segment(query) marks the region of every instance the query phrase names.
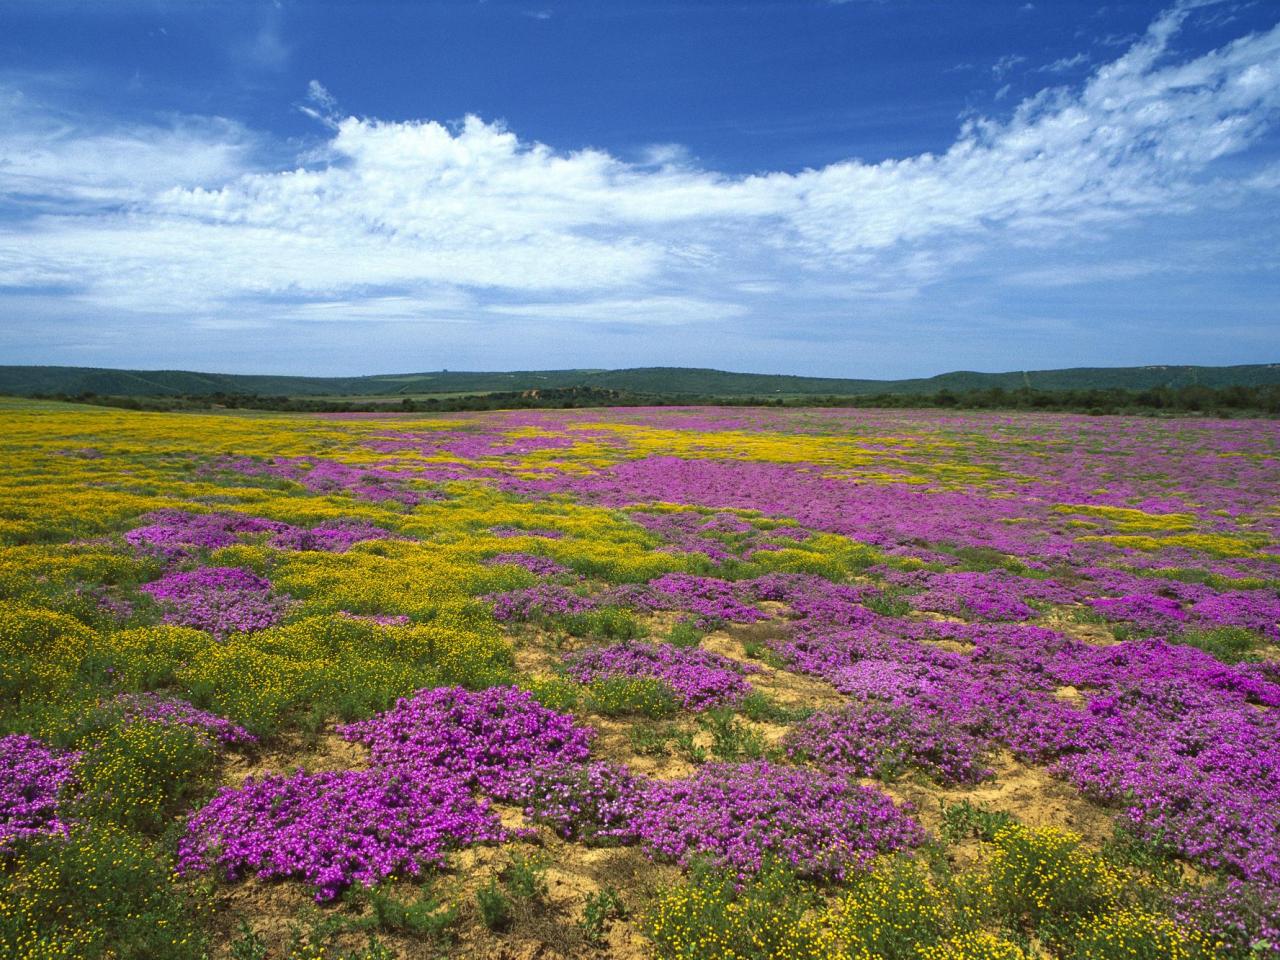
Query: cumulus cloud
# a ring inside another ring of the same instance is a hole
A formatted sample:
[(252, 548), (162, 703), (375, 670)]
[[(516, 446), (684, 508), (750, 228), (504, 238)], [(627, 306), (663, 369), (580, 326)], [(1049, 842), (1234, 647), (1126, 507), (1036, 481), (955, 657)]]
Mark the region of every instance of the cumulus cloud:
[[(70, 290), (79, 302), (125, 313), (322, 321), (335, 316), (400, 322), (515, 318), (632, 324), (730, 322), (746, 316), (762, 290), (812, 291), (818, 300), (907, 297), (993, 251), (1051, 244), (1201, 205), (1219, 159), (1246, 150), (1273, 125), (1280, 110), (1280, 28), (1244, 37), (1196, 58), (1171, 59), (1171, 44), (1189, 10), (1185, 4), (1160, 17), (1121, 57), (1099, 67), (1081, 86), (1049, 88), (1019, 104), (1008, 118), (968, 120), (947, 151), (873, 163), (850, 160), (803, 171), (731, 176), (698, 167), (680, 148), (663, 144), (633, 164), (602, 150), (561, 151), (474, 116), (455, 126), (430, 120), (391, 122), (339, 114), (335, 96), (314, 80), (302, 108), (329, 126), (324, 144), (285, 168), (256, 160), (259, 137), (219, 118), (184, 118), (167, 124), (106, 126), (46, 112), (12, 91), (0, 103), (0, 188), (25, 214), (0, 225), (0, 286)], [(1276, 178), (1256, 174), (1232, 182), (1235, 189), (1276, 191)]]

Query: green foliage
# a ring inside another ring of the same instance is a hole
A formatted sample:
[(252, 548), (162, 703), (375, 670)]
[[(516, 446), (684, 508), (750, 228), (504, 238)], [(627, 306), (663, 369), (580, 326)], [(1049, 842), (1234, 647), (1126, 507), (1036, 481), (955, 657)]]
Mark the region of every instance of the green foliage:
[(0, 704), (22, 704), (60, 693), (71, 684), (82, 662), (95, 640), (94, 632), (71, 616), (0, 600)]
[(582, 699), (582, 689), (580, 685), (557, 677), (549, 678), (533, 678), (520, 684), (526, 690), (541, 704), (549, 709), (561, 712), (572, 712), (578, 708)]
[(497, 932), (505, 930), (510, 924), (512, 917), (512, 903), (507, 895), (494, 879), (490, 879), (487, 883), (479, 888), (476, 893), (476, 899), (482, 921), (490, 930)]
[(1187, 629), (1170, 636), (1169, 640), (1174, 643), (1193, 646), (1228, 664), (1258, 661), (1258, 652), (1263, 643), (1258, 635), (1247, 629), (1235, 627), (1222, 627), (1213, 629)]
[(830, 913), (830, 922), (852, 957), (876, 957), (880, 960), (918, 960), (918, 946), (934, 943), (947, 932), (952, 922), (945, 899), (932, 881), (927, 870), (920, 862), (903, 856), (883, 860), (873, 872), (854, 878), (851, 891), (837, 903)]
[(268, 953), (268, 949), (265, 939), (255, 932), (245, 920), (241, 920), (238, 928), (239, 934), (230, 944), (230, 955), (233, 960), (266, 960)]
[(987, 866), (987, 876), (994, 911), (1011, 925), (1052, 932), (1077, 919), (1099, 915), (1114, 904), (1125, 884), (1122, 874), (1101, 858), (1082, 847), (1078, 836), (1052, 828), (1030, 828), (1015, 824), (998, 829), (992, 841), (996, 849)]
[(784, 666), (783, 660), (762, 640), (754, 638), (744, 638), (742, 642), (745, 655), (750, 659), (759, 661), (777, 669)]
[(78, 775), (85, 792), (78, 806), (92, 817), (108, 819), (144, 833), (159, 834), (171, 822), (175, 814), (203, 789), (204, 780), (215, 759), (212, 748), (191, 727), (115, 718), (82, 737), (77, 746), (84, 752)]
[(587, 689), (588, 704), (593, 711), (608, 716), (638, 715), (652, 719), (661, 719), (673, 716), (680, 710), (680, 702), (671, 687), (663, 681), (650, 678), (610, 677), (592, 682)]
[(387, 932), (410, 934), (439, 942), (446, 940), (449, 929), (457, 920), (459, 909), (445, 904), (428, 889), (423, 889), (415, 899), (403, 900), (376, 887), (356, 884), (343, 895), (347, 903), (357, 908), (368, 907), (371, 914), (367, 917), (351, 923), (353, 929), (375, 929)]
[(673, 625), (665, 639), (667, 643), (680, 648), (690, 648), (698, 646), (706, 632), (698, 628), (692, 620), (682, 620)]
[(548, 889), (545, 877), (547, 866), (546, 862), (540, 858), (526, 856), (517, 852), (512, 852), (510, 861), (501, 874), (501, 880), (508, 891), (517, 900), (532, 903), (544, 900), (548, 893)]
[(678, 751), (690, 762), (696, 764), (705, 763), (708, 759), (708, 750), (696, 741), (698, 731), (690, 728), (684, 728), (675, 732), (672, 739)]
[(0, 955), (15, 957), (82, 958), (86, 960), (201, 960), (207, 948), (196, 915), (197, 904), (174, 883), (159, 852), (150, 843), (113, 824), (97, 823), (74, 826), (67, 838), (53, 837), (28, 846), (7, 862), (0, 883)]
[(834, 954), (832, 942), (806, 917), (815, 903), (814, 893), (783, 864), (769, 860), (756, 877), (741, 883), (734, 873), (695, 867), (686, 882), (660, 891), (642, 923), (659, 957), (668, 960), (826, 960)]
[(1111, 863), (1122, 869), (1135, 870), (1147, 875), (1163, 885), (1172, 887), (1180, 882), (1182, 875), (1175, 849), (1136, 834), (1122, 822), (1117, 822), (1113, 829), (1113, 835), (1102, 846), (1102, 855)]
[(902, 617), (910, 613), (912, 606), (906, 595), (897, 590), (890, 589), (876, 595), (870, 596), (863, 600), (863, 605), (870, 610), (883, 616), (892, 617)]
[(608, 922), (614, 919), (622, 919), (626, 917), (627, 911), (618, 893), (611, 887), (607, 887), (586, 897), (582, 916), (578, 924), (584, 938), (588, 943), (598, 946), (602, 945)]
[(991, 810), (966, 800), (951, 804), (942, 803), (942, 834), (948, 841), (955, 842), (970, 838), (990, 841), (994, 839), (998, 831), (1016, 823), (1015, 817), (1005, 812)]
[(741, 715), (752, 721), (764, 723), (791, 723), (804, 719), (814, 711), (809, 708), (788, 708), (774, 702), (763, 692), (756, 690), (743, 697), (735, 707)]
[(672, 738), (673, 733), (669, 726), (657, 725), (633, 724), (628, 728), (628, 738), (632, 749), (637, 755), (658, 757), (669, 755), (668, 741)]
[(1072, 930), (1062, 955), (1070, 960), (1199, 960), (1219, 955), (1199, 933), (1184, 929), (1167, 917), (1141, 909), (1125, 907), (1082, 922)]
[(755, 760), (766, 756), (769, 751), (761, 734), (738, 721), (732, 708), (721, 707), (706, 711), (700, 718), (700, 724), (711, 736), (711, 755), (722, 761)]
[(647, 633), (644, 628), (630, 611), (615, 607), (602, 607), (597, 609), (561, 616), (557, 620), (572, 637), (583, 638), (613, 640), (626, 640), (643, 636)]

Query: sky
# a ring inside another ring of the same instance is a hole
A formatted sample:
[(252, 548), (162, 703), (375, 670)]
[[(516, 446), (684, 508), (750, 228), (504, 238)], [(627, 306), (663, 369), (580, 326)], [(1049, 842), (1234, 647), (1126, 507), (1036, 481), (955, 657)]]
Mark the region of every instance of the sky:
[(0, 0), (0, 363), (331, 375), (453, 370), (686, 366), (810, 375), (893, 378), (968, 370), (1280, 362), (1280, 5), (1274, 0), (1165, 0), (1103, 4), (1058, 0), (161, 0)]

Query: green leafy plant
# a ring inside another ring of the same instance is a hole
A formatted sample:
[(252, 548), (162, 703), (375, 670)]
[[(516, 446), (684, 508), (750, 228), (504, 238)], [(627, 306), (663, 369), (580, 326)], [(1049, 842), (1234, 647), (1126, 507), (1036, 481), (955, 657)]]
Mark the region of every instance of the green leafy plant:
[(609, 920), (624, 919), (627, 915), (625, 907), (618, 893), (610, 886), (587, 896), (584, 904), (583, 915), (579, 921), (579, 928), (588, 942), (597, 946), (602, 945)]
[(654, 943), (656, 955), (667, 960), (776, 960), (827, 960), (836, 953), (834, 942), (808, 916), (816, 901), (813, 889), (802, 883), (786, 865), (769, 859), (756, 876), (743, 882), (735, 873), (694, 866), (686, 882), (659, 891), (651, 908), (642, 919), (642, 927)]
[(502, 883), (514, 898), (528, 902), (537, 902), (546, 898), (548, 891), (545, 875), (548, 864), (540, 858), (526, 856), (519, 853), (512, 853), (510, 861), (501, 874)]
[(676, 647), (689, 648), (698, 646), (705, 635), (704, 631), (700, 629), (690, 620), (683, 620), (676, 623), (669, 632), (666, 638), (666, 642)]
[(512, 902), (494, 878), (487, 882), (476, 891), (476, 900), (482, 921), (486, 927), (495, 932), (501, 932), (509, 926), (512, 918)]
[(706, 711), (699, 720), (712, 739), (710, 750), (712, 755), (723, 761), (748, 760), (760, 759), (768, 754), (768, 748), (760, 733), (747, 727), (737, 719), (732, 708), (721, 707)]
[(991, 841), (999, 830), (1015, 823), (1015, 818), (1006, 812), (990, 810), (966, 800), (950, 804), (942, 803), (942, 834), (950, 843), (971, 838)]
[(680, 710), (679, 700), (669, 685), (660, 680), (647, 678), (609, 677), (592, 682), (588, 688), (588, 702), (594, 711), (607, 716), (637, 715), (653, 719), (661, 719), (673, 716)]
[(356, 884), (345, 893), (346, 902), (356, 907), (367, 906), (372, 914), (362, 922), (353, 922), (352, 927), (372, 926), (382, 931), (413, 934), (437, 941), (446, 939), (448, 930), (458, 918), (458, 907), (444, 904), (428, 890), (424, 889), (415, 899), (403, 900), (379, 888)]

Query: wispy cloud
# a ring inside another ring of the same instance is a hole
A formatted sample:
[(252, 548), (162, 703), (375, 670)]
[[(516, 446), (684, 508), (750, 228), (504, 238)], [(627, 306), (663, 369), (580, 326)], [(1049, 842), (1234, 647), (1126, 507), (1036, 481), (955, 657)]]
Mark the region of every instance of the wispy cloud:
[(1050, 63), (1038, 68), (1038, 72), (1057, 73), (1064, 73), (1087, 64), (1091, 58), (1087, 53), (1080, 52), (1072, 56), (1060, 58)]
[(1015, 54), (1006, 54), (998, 59), (991, 67), (992, 74), (997, 79), (1003, 79), (1019, 65), (1026, 62), (1028, 58), (1026, 56)]

